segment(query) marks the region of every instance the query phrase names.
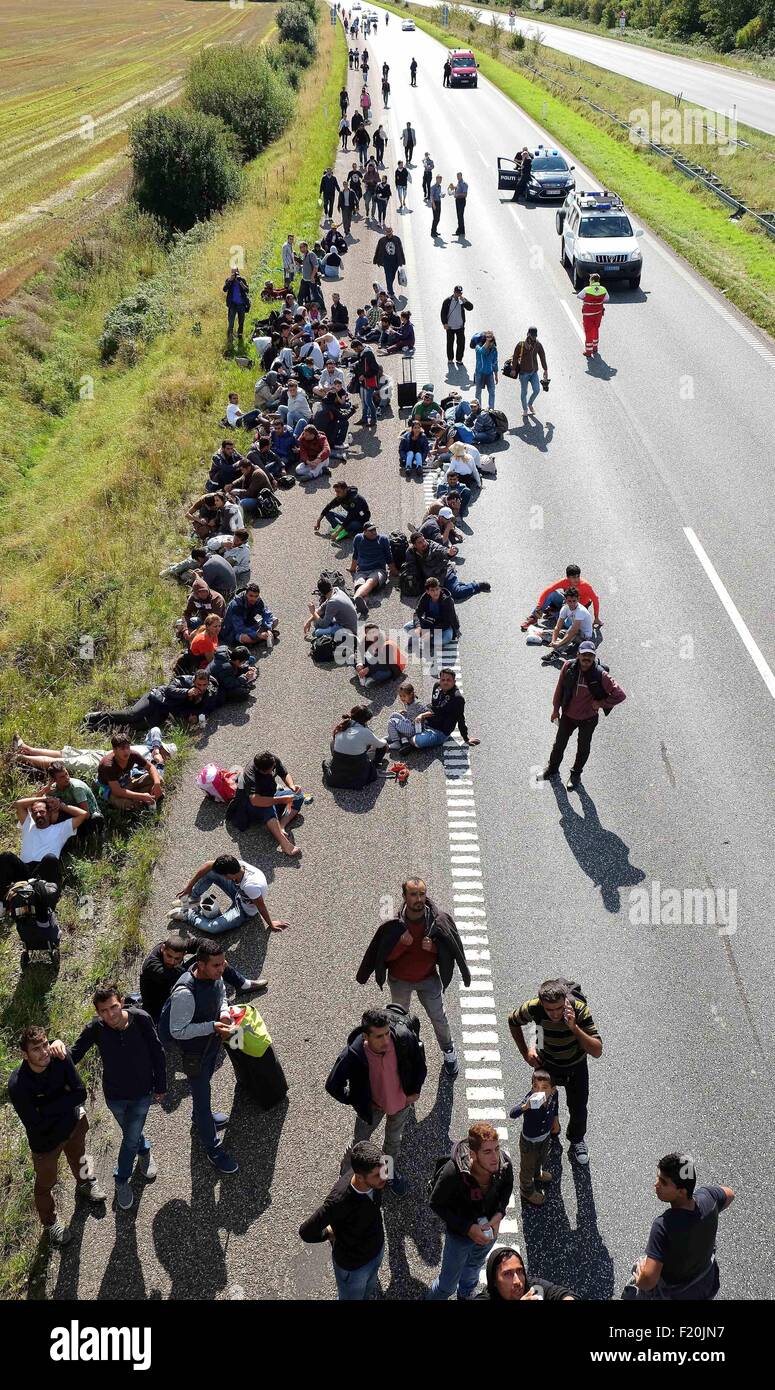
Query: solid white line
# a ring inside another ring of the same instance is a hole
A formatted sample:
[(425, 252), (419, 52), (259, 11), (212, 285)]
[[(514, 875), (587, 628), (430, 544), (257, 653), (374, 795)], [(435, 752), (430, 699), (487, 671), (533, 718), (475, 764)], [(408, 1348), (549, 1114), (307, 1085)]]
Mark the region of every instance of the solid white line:
[(775, 675), (769, 666), (703, 547), (692, 529), (684, 526), (684, 533), (698, 558), (710, 581), (772, 697), (775, 698)]
[(570, 307), (564, 300), (560, 300), (561, 306), (568, 317), (572, 327), (577, 336), (583, 344), (585, 340), (583, 330), (574, 315)]

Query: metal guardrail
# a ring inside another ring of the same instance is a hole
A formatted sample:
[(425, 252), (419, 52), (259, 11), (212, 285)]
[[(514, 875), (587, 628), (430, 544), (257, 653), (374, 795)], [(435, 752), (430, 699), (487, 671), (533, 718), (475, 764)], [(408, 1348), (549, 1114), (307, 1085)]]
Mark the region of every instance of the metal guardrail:
[(754, 219), (770, 238), (775, 239), (775, 213), (761, 213), (751, 208), (723, 187), (715, 175), (679, 156), (670, 148), (659, 144), (648, 138), (641, 127), (631, 127), (628, 123), (598, 104), (579, 93), (580, 99), (593, 109), (629, 132), (633, 129), (638, 135), (640, 144), (648, 147), (654, 153), (662, 157), (670, 159), (674, 167), (687, 177), (699, 181), (721, 201), (734, 210), (733, 216), (739, 217), (747, 215)]

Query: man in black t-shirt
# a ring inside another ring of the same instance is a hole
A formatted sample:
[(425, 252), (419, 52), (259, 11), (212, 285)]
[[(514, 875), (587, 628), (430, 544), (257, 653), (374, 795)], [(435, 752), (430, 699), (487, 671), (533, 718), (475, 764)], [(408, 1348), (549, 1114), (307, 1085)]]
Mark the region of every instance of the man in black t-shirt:
[(715, 1247), (719, 1212), (727, 1209), (736, 1195), (731, 1188), (720, 1186), (696, 1187), (696, 1173), (692, 1157), (688, 1154), (670, 1153), (658, 1162), (655, 1187), (656, 1197), (670, 1208), (653, 1221), (644, 1256), (638, 1261), (633, 1272), (633, 1278), (623, 1292), (623, 1298), (693, 1301), (710, 1301), (715, 1297), (721, 1283), (715, 1258)]

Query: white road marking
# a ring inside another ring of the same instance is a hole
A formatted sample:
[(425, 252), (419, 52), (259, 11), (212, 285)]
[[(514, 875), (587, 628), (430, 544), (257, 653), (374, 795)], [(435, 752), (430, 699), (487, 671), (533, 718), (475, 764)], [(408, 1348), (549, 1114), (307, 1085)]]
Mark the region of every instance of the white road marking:
[(564, 300), (560, 300), (561, 306), (567, 316), (576, 335), (583, 344), (585, 340), (583, 330), (568, 304)]
[(771, 669), (703, 547), (692, 528), (684, 527), (684, 533), (698, 558), (721, 602), (766, 686), (771, 696), (775, 699), (775, 675)]

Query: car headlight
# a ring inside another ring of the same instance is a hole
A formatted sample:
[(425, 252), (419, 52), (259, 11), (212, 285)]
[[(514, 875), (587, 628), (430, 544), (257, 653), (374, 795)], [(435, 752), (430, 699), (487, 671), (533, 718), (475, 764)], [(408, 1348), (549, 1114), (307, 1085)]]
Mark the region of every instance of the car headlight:
[(635, 247), (635, 249), (629, 252), (628, 259), (632, 261), (639, 261), (642, 259), (642, 255), (639, 249)]

